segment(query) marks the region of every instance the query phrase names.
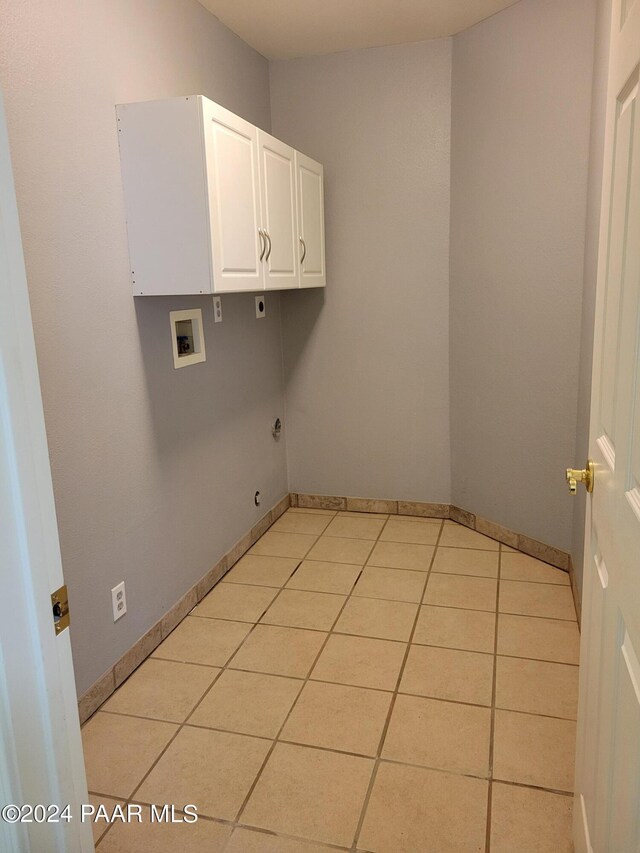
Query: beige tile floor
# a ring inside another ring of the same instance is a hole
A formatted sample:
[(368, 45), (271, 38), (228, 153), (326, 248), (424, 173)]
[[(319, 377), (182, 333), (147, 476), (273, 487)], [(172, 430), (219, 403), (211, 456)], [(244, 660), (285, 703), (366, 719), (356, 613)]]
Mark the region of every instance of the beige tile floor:
[(579, 640), (568, 575), (452, 522), (382, 515), (289, 510), (82, 728), (91, 801), (113, 808), (115, 803), (197, 805), (200, 818), (196, 824), (104, 823), (94, 827), (99, 853), (216, 853), (310, 853), (330, 849), (392, 853), (561, 853), (572, 850), (570, 837)]

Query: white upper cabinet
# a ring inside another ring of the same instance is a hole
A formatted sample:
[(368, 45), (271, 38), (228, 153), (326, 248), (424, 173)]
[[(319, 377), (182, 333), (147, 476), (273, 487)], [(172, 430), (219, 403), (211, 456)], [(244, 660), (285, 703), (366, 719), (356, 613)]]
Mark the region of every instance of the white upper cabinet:
[(205, 179), (200, 107), (196, 97), (122, 105), (116, 107), (121, 166), (125, 203), (133, 295), (159, 295), (212, 293), (210, 234), (207, 191)]
[(325, 260), (323, 166), (296, 150), (296, 174), (300, 253), (300, 287), (324, 287), (326, 283)]
[(254, 126), (213, 102), (202, 99), (204, 140), (208, 194), (213, 281), (212, 292), (255, 291), (264, 287), (262, 265), (260, 260), (261, 248), (258, 231), (260, 221), (259, 170), (257, 143), (258, 131)]
[(199, 95), (162, 101), (119, 105), (117, 115), (133, 289), (134, 295), (168, 295), (233, 292), (325, 286), (322, 166), (227, 110)]
[(261, 214), (262, 232), (265, 248), (263, 257), (266, 289), (296, 288), (300, 286), (298, 252), (296, 195), (295, 150), (259, 129), (258, 134), (261, 180)]

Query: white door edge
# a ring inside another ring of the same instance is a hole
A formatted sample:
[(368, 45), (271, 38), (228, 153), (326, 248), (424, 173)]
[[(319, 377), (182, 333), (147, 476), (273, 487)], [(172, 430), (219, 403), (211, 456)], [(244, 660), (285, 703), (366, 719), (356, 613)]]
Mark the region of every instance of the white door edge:
[(4, 111), (0, 98), (0, 541), (0, 586), (4, 595), (0, 632), (0, 700), (1, 714), (0, 745), (4, 748), (0, 764), (0, 788), (6, 804), (71, 806), (71, 821), (11, 824), (12, 831), (0, 821), (0, 837), (8, 850), (71, 853), (93, 851), (91, 825), (79, 822), (80, 805), (88, 800), (69, 635), (69, 629), (55, 636), (50, 593), (64, 584), (34, 340)]

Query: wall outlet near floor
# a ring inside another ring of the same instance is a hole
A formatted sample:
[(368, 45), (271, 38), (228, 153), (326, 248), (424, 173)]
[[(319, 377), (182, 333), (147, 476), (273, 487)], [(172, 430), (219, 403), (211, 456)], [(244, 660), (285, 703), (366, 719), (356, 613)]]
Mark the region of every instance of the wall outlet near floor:
[(125, 586), (125, 582), (123, 581), (111, 589), (113, 614), (113, 621), (115, 622), (123, 616), (124, 616), (127, 610)]
[(266, 303), (264, 295), (259, 295), (255, 297), (256, 318), (264, 318), (266, 315)]
[(214, 319), (214, 323), (218, 323), (222, 322), (222, 307), (221, 296), (213, 296)]

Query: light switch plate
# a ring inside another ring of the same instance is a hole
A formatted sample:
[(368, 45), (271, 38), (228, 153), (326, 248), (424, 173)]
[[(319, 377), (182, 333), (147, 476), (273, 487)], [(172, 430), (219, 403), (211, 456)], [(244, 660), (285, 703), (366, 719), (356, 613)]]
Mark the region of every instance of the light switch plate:
[(259, 295), (255, 297), (256, 314), (256, 318), (258, 319), (266, 317), (266, 303), (264, 295)]

